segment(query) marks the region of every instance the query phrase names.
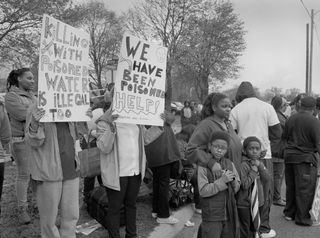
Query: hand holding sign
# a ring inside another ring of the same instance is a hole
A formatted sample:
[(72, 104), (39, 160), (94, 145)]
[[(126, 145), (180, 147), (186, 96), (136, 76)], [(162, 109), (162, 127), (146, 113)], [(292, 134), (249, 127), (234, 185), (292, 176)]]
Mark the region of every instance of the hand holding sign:
[(32, 130), (37, 131), (39, 126), (39, 122), (41, 119), (45, 114), (45, 109), (41, 108), (35, 107), (34, 108), (32, 112), (32, 118), (30, 126)]
[(38, 122), (39, 122), (41, 118), (45, 115), (45, 110), (42, 108), (35, 107), (32, 113), (32, 117), (33, 121)]

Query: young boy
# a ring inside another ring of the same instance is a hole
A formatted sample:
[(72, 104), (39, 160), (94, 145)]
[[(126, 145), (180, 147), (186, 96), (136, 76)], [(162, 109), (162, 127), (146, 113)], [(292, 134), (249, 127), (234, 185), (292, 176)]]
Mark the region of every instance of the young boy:
[(208, 144), (208, 149), (212, 156), (212, 157), (207, 167), (198, 166), (198, 183), (200, 195), (202, 198), (202, 213), (201, 236), (203, 238), (234, 238), (239, 237), (237, 210), (235, 199), (235, 193), (240, 189), (240, 179), (233, 163), (228, 159), (224, 158), (229, 146), (229, 135), (225, 132), (219, 131), (221, 132), (214, 132), (211, 137)]
[(237, 195), (237, 200), (238, 212), (240, 224), (240, 238), (252, 238), (259, 237), (260, 217), (261, 209), (260, 209), (263, 205), (266, 198), (267, 194), (264, 194), (264, 188), (266, 188), (270, 185), (271, 181), (271, 177), (268, 171), (260, 160), (263, 156), (262, 154), (261, 143), (258, 138), (253, 136), (245, 139), (243, 143), (243, 153), (242, 162), (240, 168), (240, 172), (241, 186), (239, 191)]

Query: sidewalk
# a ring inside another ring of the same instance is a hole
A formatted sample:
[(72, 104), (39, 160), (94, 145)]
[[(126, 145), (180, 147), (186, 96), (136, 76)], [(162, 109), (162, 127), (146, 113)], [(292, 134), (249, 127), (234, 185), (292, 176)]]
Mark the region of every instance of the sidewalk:
[[(188, 234), (190, 234), (191, 228), (193, 231), (194, 227), (185, 227), (185, 223), (193, 217), (194, 213), (194, 211), (193, 204), (188, 204), (190, 205), (185, 206), (174, 212), (173, 213), (172, 215), (176, 218), (180, 220), (180, 222), (174, 225), (162, 224), (158, 225), (154, 230), (148, 237), (149, 238), (171, 238), (176, 237), (177, 234), (180, 234), (183, 229), (186, 229)], [(180, 237), (184, 237), (186, 238), (191, 236), (178, 236)]]

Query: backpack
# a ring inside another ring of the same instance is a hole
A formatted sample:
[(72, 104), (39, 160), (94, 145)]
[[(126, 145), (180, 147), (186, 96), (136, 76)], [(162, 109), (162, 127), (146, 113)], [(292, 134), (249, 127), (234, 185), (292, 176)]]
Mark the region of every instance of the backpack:
[[(101, 186), (100, 186), (93, 189), (90, 194), (89, 197), (87, 204), (87, 211), (90, 216), (94, 219), (98, 221), (106, 230), (107, 228), (107, 223), (108, 205), (107, 192), (105, 187)], [(120, 224), (121, 226), (125, 225), (125, 213), (124, 206), (122, 206), (120, 213)]]
[(191, 203), (192, 203), (194, 199), (193, 192), (193, 188), (191, 184), (186, 180), (174, 180), (170, 182), (169, 193), (169, 206), (174, 209), (176, 209), (186, 204)]

